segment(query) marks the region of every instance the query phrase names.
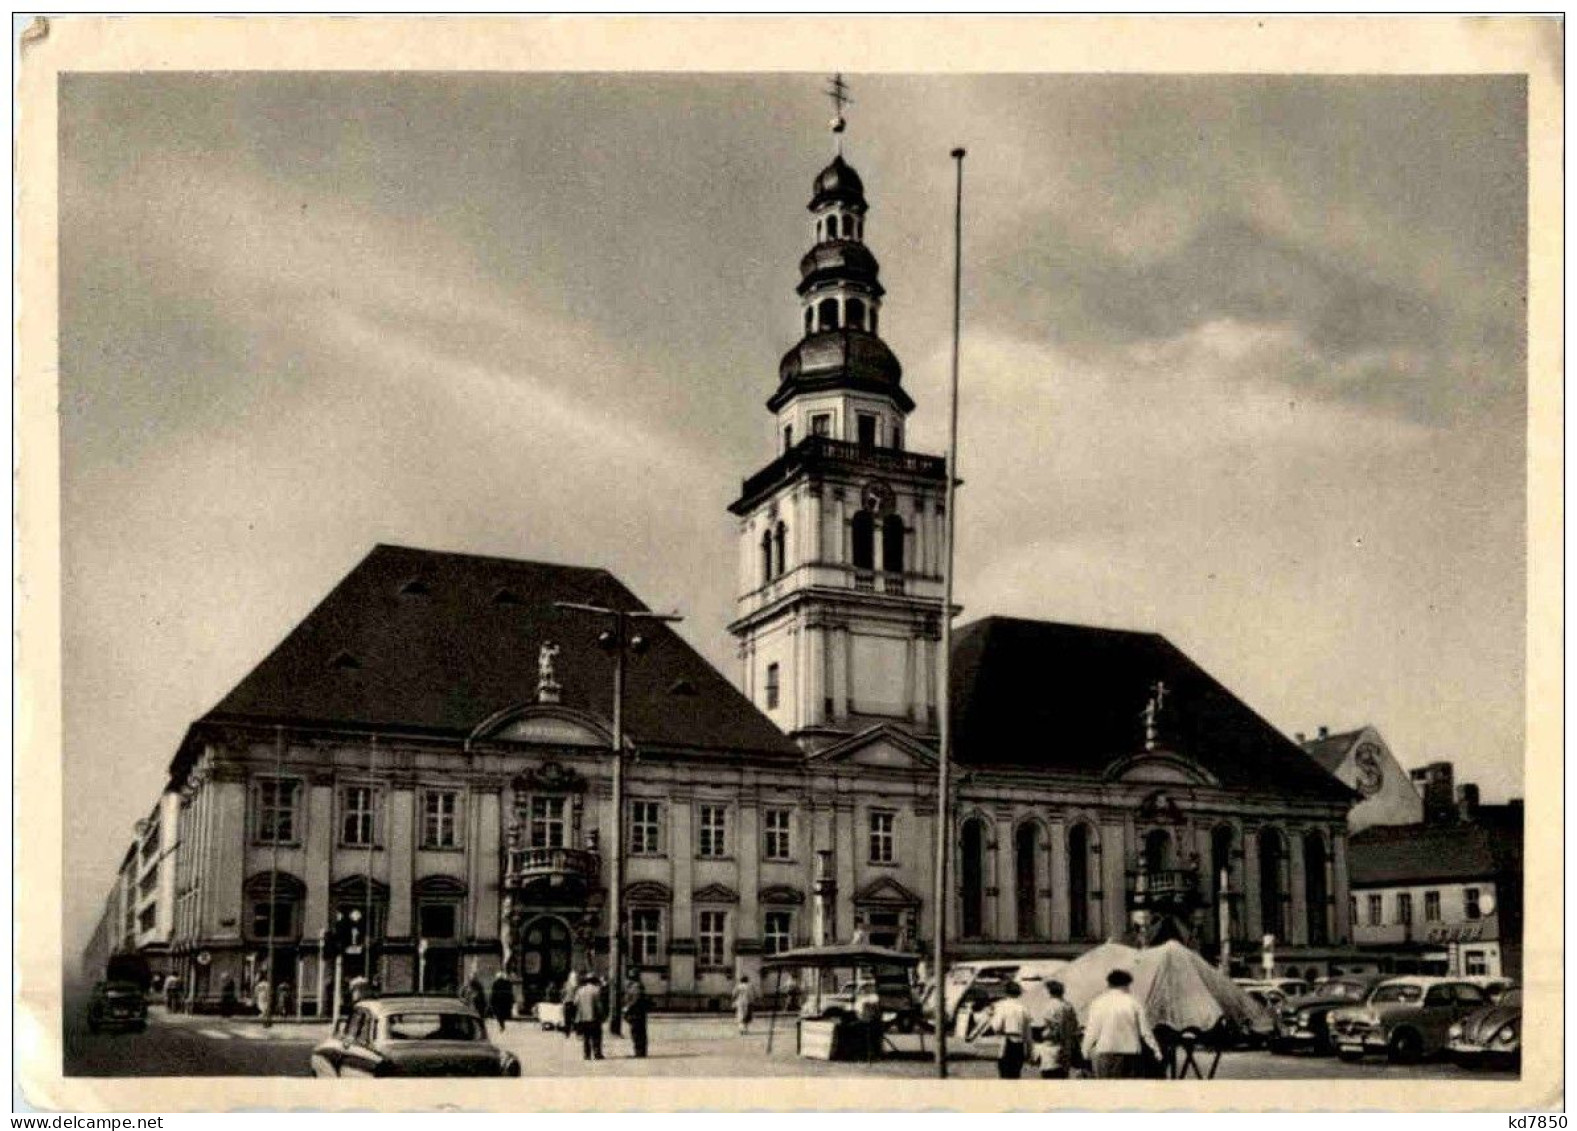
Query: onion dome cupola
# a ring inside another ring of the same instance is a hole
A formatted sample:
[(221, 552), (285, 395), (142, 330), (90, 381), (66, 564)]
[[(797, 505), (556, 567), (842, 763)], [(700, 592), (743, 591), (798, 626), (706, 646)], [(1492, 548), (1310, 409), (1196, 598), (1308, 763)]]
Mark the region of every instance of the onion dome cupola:
[(796, 289), (802, 304), (803, 338), (783, 356), (779, 366), (780, 384), (767, 406), (776, 413), (802, 394), (842, 391), (871, 394), (890, 401), (897, 414), (907, 414), (915, 405), (901, 387), (902, 366), (878, 334), (884, 290), (879, 280), (880, 265), (863, 240), (868, 204), (860, 174), (839, 154), (816, 176), (808, 209), (812, 213), (814, 244), (800, 261), (800, 281)]

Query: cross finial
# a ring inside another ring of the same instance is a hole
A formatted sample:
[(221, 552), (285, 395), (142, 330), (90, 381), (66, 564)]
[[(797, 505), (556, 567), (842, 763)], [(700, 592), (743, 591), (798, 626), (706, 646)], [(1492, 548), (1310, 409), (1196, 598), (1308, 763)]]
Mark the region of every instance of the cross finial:
[(853, 102), (848, 93), (848, 87), (842, 75), (838, 72), (829, 81), (829, 87), (823, 92), (832, 101), (834, 108), (834, 116), (829, 123), (831, 131), (836, 135), (841, 135), (845, 129), (847, 124), (843, 114), (844, 107)]

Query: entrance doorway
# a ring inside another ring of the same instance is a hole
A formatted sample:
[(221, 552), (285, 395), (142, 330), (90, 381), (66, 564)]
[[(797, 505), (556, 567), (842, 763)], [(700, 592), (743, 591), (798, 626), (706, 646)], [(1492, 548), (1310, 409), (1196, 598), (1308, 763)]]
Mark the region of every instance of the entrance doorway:
[(526, 1009), (549, 996), (549, 992), (561, 989), (571, 970), (572, 938), (569, 926), (559, 917), (543, 915), (529, 922), (523, 932), (520, 952), (523, 1004)]

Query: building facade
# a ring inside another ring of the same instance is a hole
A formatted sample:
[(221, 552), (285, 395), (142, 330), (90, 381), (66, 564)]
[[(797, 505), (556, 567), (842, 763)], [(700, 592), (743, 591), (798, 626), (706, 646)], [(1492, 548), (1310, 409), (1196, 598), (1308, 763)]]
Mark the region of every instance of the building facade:
[(1522, 890), (1522, 804), (1480, 805), (1474, 785), (1456, 787), (1453, 805), (1442, 804), (1441, 797), (1454, 797), (1450, 763), (1434, 763), (1415, 772), (1415, 779), (1426, 791), (1425, 820), (1407, 825), (1375, 825), (1354, 834), (1351, 841), (1351, 909), (1355, 943), (1379, 969), (1401, 973), (1521, 976), (1523, 907)]
[(869, 207), (860, 177), (840, 156), (816, 178), (810, 205), (816, 242), (800, 266), (804, 337), (784, 358), (769, 406), (781, 445), (733, 503), (741, 549), (735, 634), (743, 673), (738, 690), (671, 629), (653, 622), (623, 684), (625, 808), (613, 808), (613, 660), (590, 623), (562, 603), (640, 611), (638, 599), (606, 571), (379, 545), (227, 697), (191, 727), (171, 764), (164, 812), (172, 825), (168, 948), (189, 1000), (202, 1009), (270, 974), (306, 1013), (333, 1009), (349, 979), (364, 972), (389, 989), (444, 990), (506, 970), (525, 1004), (553, 992), (572, 970), (606, 967), (614, 822), (621, 822), (625, 954), (660, 1005), (715, 1008), (763, 956), (798, 944), (854, 937), (926, 954), (937, 929), (931, 865), (938, 820), (947, 821), (956, 885), (947, 902), (953, 954), (1070, 956), (1105, 938), (1181, 939), (1214, 956), (1228, 943), (1239, 963), (1318, 972), (1352, 960), (1346, 815), (1355, 795), (1159, 635), (988, 617), (955, 634), (951, 689), (958, 792), (942, 807), (935, 792), (945, 468), (941, 458), (905, 451), (902, 433), (913, 405), (879, 329), (884, 293), (864, 233)]
[(1296, 740), (1321, 767), (1354, 790), (1361, 798), (1348, 813), (1348, 828), (1355, 832), (1374, 825), (1408, 825), (1424, 821), (1423, 793), (1414, 777), (1404, 770), (1377, 729), (1371, 725), (1334, 735), (1322, 726), (1312, 739), (1298, 733)]

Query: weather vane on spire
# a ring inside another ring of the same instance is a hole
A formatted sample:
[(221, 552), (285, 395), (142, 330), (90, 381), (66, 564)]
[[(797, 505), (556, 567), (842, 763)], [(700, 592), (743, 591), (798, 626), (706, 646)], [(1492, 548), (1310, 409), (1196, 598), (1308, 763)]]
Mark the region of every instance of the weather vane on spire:
[(833, 103), (835, 113), (829, 124), (832, 133), (839, 137), (839, 151), (841, 155), (841, 136), (847, 125), (843, 112), (844, 107), (853, 102), (848, 93), (848, 86), (839, 72), (832, 77), (824, 93)]

